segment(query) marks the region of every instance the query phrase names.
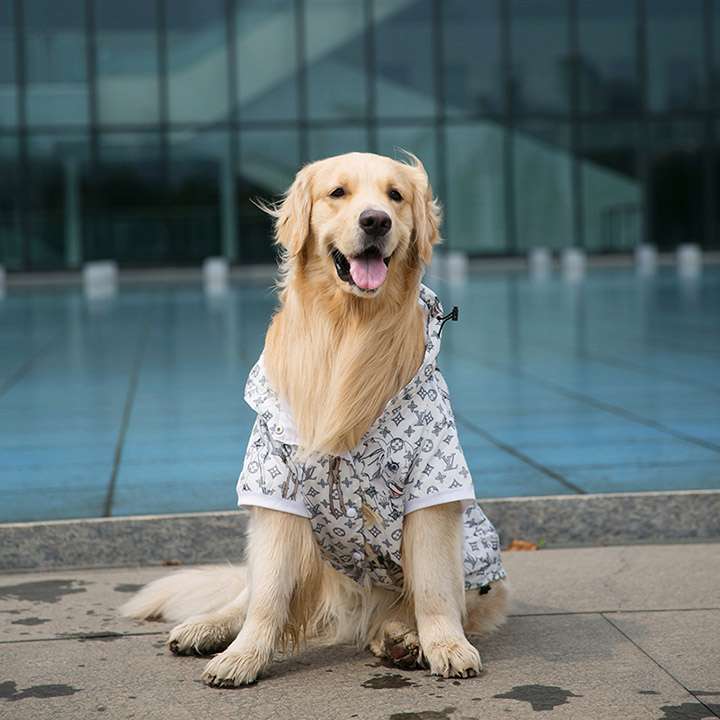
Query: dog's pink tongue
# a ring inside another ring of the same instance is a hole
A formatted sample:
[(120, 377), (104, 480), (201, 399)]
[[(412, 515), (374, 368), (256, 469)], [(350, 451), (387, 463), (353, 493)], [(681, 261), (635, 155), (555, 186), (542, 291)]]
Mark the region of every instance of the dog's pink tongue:
[(376, 289), (382, 285), (387, 275), (387, 267), (380, 256), (368, 256), (359, 258), (349, 258), (350, 266), (350, 273), (356, 286), (365, 290), (372, 290)]

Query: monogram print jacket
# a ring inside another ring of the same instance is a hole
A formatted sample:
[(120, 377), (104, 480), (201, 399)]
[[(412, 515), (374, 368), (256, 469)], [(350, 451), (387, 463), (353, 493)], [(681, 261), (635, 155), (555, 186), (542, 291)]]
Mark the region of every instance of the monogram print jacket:
[(403, 582), (400, 564), (403, 519), (405, 514), (434, 505), (460, 500), (464, 508), (464, 564), (466, 588), (482, 590), (506, 575), (500, 560), (498, 534), (475, 501), (473, 484), (459, 441), (446, 383), (435, 362), (440, 346), (442, 308), (434, 292), (422, 285), (418, 300), (425, 314), (426, 347), (423, 362), (413, 379), (392, 399), (353, 451), (340, 456), (317, 455), (302, 457), (298, 452), (298, 439), (290, 410), (271, 387), (265, 374), (262, 355), (251, 371), (245, 390), (245, 400), (257, 413), (237, 487), (238, 505), (256, 505), (308, 517), (323, 555), (334, 568), (355, 580), (401, 591)]

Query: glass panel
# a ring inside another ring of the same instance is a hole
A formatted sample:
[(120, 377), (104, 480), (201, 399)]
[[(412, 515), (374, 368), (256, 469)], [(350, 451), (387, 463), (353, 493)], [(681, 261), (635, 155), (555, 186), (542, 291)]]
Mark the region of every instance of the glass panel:
[[(245, 0), (237, 5), (236, 20), (237, 84), (237, 90), (241, 108), (240, 114), (241, 120), (274, 119), (296, 119), (298, 110), (297, 81), (297, 49), (296, 45), (295, 0)], [(268, 52), (268, 48), (282, 48), (277, 52)]]
[(395, 126), (378, 128), (378, 152), (403, 162), (408, 162), (402, 151), (406, 150), (416, 155), (422, 162), (430, 178), (432, 184), (434, 179), (436, 187), (438, 180), (436, 158), (435, 129), (431, 124), (421, 126)]
[(225, 5), (223, 0), (173, 0), (166, 4), (169, 108), (170, 119), (174, 122), (216, 122), (227, 118), (229, 103), (228, 99), (226, 29), (224, 19)]
[(310, 161), (350, 152), (369, 152), (367, 129), (363, 127), (351, 127), (347, 128), (317, 129), (309, 131)]
[(445, 246), (452, 250), (462, 250), (470, 253), (499, 252), (506, 249), (505, 205), (503, 159), (503, 150), (505, 131), (502, 126), (491, 122), (481, 122), (473, 124), (448, 127), (446, 131), (447, 145), (447, 184)]
[(140, 133), (103, 133), (98, 137), (99, 153), (98, 170), (94, 177), (86, 208), (85, 254), (87, 259), (116, 258), (121, 264), (160, 263), (176, 259), (169, 253), (173, 228), (168, 218), (167, 203), (167, 190), (165, 186), (159, 133), (154, 132)]
[(3, 1), (0, 5), (0, 126), (12, 126), (17, 124), (17, 106), (15, 56), (13, 3)]
[[(309, 97), (309, 115), (313, 118), (356, 118), (365, 116), (367, 112), (367, 87), (365, 41), (366, 22), (364, 14), (364, 3), (360, 0), (307, 0), (305, 21), (307, 74)], [(400, 4), (399, 0), (391, 1), (377, 4), (384, 7), (383, 13)]]
[(222, 238), (224, 214), (229, 210), (222, 204), (234, 202), (234, 173), (230, 165), (229, 139), (227, 132), (190, 130), (170, 132), (170, 210), (173, 226), (179, 231), (173, 237), (169, 255), (191, 262), (198, 261), (206, 257), (223, 254)]
[[(432, 117), (435, 113), (435, 101), (432, 23), (432, 2), (428, 0), (419, 0), (406, 7), (397, 3), (373, 3), (373, 17), (375, 25), (376, 112), (379, 117)], [(418, 52), (418, 48), (424, 48), (424, 52)], [(394, 5), (401, 9), (394, 9)]]
[(511, 0), (512, 95), (515, 113), (519, 114), (531, 112), (565, 112), (569, 109), (570, 77), (571, 65), (568, 46), (567, 0)]
[(648, 7), (647, 28), (649, 103), (650, 108), (655, 111), (699, 108), (705, 105), (705, 84), (703, 78), (703, 23), (702, 0), (654, 0)]
[(82, 261), (83, 232), (82, 217), (88, 150), (87, 136), (81, 133), (73, 134), (42, 135), (32, 134), (28, 140), (29, 186), (27, 197), (30, 212), (28, 222), (30, 262), (33, 269), (53, 269), (79, 266)]
[(517, 243), (519, 251), (538, 246), (559, 248), (572, 245), (572, 213), (574, 190), (571, 181), (571, 161), (568, 126), (563, 123), (544, 124), (538, 123), (527, 123), (518, 127), (514, 137), (514, 183)]
[(121, 4), (114, 0), (96, 0), (97, 89), (99, 118), (101, 123), (135, 123), (140, 124), (157, 122), (159, 113), (158, 50), (156, 4), (147, 0), (124, 0)]
[(581, 156), (584, 238), (585, 247), (590, 251), (628, 251), (642, 242), (642, 187), (639, 175), (638, 144), (639, 137), (638, 126), (634, 123), (588, 124), (581, 127), (582, 143)]
[(649, 194), (651, 239), (662, 249), (673, 249), (680, 243), (702, 243), (704, 211), (703, 134), (701, 123), (688, 121), (666, 122), (653, 123), (650, 128), (651, 144)]
[(18, 141), (14, 135), (0, 136), (0, 167), (4, 168), (0, 176), (0, 264), (9, 269), (16, 269), (22, 267), (22, 239), (20, 215), (20, 202)]
[(236, 184), (239, 233), (240, 237), (239, 258), (241, 262), (252, 263), (271, 262), (275, 259), (271, 218), (253, 204), (252, 199), (257, 197), (270, 201), (277, 199), (290, 185), (300, 165), (298, 131), (242, 131), (240, 138), (240, 158)]
[(84, 0), (27, 0), (24, 4), (26, 32), (25, 58), (28, 83), (26, 101), (28, 124), (35, 125), (87, 124), (88, 116), (88, 102)]
[(710, 79), (711, 85), (710, 89), (711, 93), (710, 102), (714, 108), (720, 106), (720, 3), (713, 3), (711, 13), (712, 32), (714, 40), (713, 47), (713, 53), (710, 59)]
[(443, 66), (446, 101), (446, 113), (451, 116), (461, 114), (503, 113), (505, 107), (501, 58), (499, 4), (495, 2), (478, 2), (474, 0), (447, 0), (442, 3), (444, 35), (444, 59)]
[(635, 4), (626, 0), (578, 0), (578, 27), (580, 54), (577, 67), (579, 74), (581, 112), (587, 113), (638, 110), (640, 98), (635, 41), (637, 30), (637, 16)]

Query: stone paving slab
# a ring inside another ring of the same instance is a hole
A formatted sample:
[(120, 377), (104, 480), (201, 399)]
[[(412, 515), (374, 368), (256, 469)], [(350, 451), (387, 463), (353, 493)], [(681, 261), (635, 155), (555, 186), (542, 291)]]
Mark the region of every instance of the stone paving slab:
[(115, 718), (140, 719), (250, 718), (260, 720), (291, 717), (295, 720), (326, 718), (409, 720), (455, 720), (538, 717), (569, 718), (639, 718), (676, 718), (675, 709), (699, 706), (693, 697), (599, 615), (517, 618), (491, 640), (480, 644), (487, 668), (482, 676), (467, 680), (439, 680), (422, 671), (401, 671), (384, 667), (368, 654), (349, 647), (314, 649), (277, 663), (259, 684), (244, 689), (214, 690), (197, 682), (205, 661), (198, 658), (174, 658), (162, 649), (162, 637), (121, 637), (109, 641), (69, 640), (5, 644), (0, 698), (0, 717), (15, 720), (43, 720), (47, 718)]
[(168, 624), (138, 623), (118, 618), (115, 610), (137, 586), (176, 568), (140, 568), (0, 575), (0, 720), (42, 720), (46, 718), (173, 718), (248, 718), (433, 720), (552, 718), (698, 720), (720, 716), (720, 598), (719, 545), (697, 545), (620, 547), (505, 554), (514, 592), (513, 614), (504, 628), (489, 639), (477, 641), (486, 668), (481, 677), (465, 681), (439, 680), (421, 671), (409, 672), (383, 666), (367, 652), (350, 647), (308, 648), (298, 655), (281, 658), (258, 685), (238, 690), (211, 690), (199, 682), (204, 659), (172, 657), (164, 648)]
[(654, 659), (688, 689), (701, 698), (720, 705), (720, 610), (706, 611), (618, 614), (608, 617), (609, 621)]
[(508, 569), (514, 596), (513, 613), (581, 612), (682, 609), (691, 608), (720, 608), (720, 543), (672, 545), (640, 545), (593, 548), (542, 550), (536, 553), (526, 552), (505, 553), (502, 558)]
[[(511, 552), (503, 555), (512, 587), (512, 613), (522, 615), (531, 614), (720, 608), (720, 544), (673, 545), (543, 550), (535, 553)], [(162, 632), (170, 628), (162, 623), (147, 624), (119, 618), (116, 608), (127, 600), (132, 592), (151, 580), (177, 570), (173, 566), (103, 570), (76, 570), (0, 575), (0, 637), (4, 640), (63, 637), (68, 634)], [(672, 581), (667, 581), (666, 572), (672, 568)]]
[(172, 573), (172, 568), (139, 568), (135, 569), (80, 571), (73, 570), (47, 573), (28, 573), (0, 576), (0, 641), (35, 639), (53, 639), (69, 635), (84, 634), (132, 633), (145, 631), (160, 632), (171, 627), (163, 623), (141, 623), (118, 616), (117, 608), (145, 583), (163, 574)]

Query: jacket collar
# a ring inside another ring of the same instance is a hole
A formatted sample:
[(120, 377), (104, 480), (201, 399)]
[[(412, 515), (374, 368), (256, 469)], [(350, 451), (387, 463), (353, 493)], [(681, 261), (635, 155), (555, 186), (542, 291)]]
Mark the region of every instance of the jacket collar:
[[(265, 371), (262, 354), (251, 371), (245, 387), (244, 400), (265, 421), (272, 438), (286, 444), (296, 445), (300, 442), (290, 408), (270, 385)], [(439, 300), (435, 293), (426, 286), (421, 283), (418, 301), (425, 315), (425, 351), (422, 363), (415, 375), (386, 405), (379, 417), (369, 430), (370, 433), (400, 403), (409, 401), (417, 391), (434, 373), (436, 360), (440, 347), (440, 330), (442, 322), (443, 310)]]

